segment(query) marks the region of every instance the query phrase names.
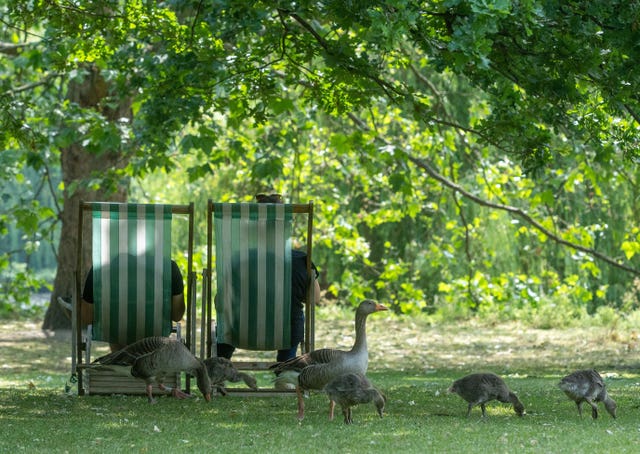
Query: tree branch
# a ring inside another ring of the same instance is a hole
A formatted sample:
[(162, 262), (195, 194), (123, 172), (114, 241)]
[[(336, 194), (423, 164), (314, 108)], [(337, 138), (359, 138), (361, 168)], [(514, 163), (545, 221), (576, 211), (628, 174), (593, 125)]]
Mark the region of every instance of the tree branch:
[[(396, 101), (396, 96), (403, 97), (407, 94), (399, 91), (391, 84), (373, 74), (358, 70), (353, 63), (348, 63), (346, 66), (349, 70), (359, 74), (361, 76), (372, 81), (380, 87), (380, 88), (391, 101)], [(285, 12), (297, 22), (306, 30), (310, 33), (313, 37), (328, 54), (336, 56), (339, 55), (330, 45), (328, 41), (323, 38), (310, 24), (296, 13), (280, 10)]]
[[(526, 212), (516, 207), (503, 204), (493, 203), (476, 196), (454, 182), (449, 180), (434, 169), (426, 162), (411, 156), (407, 154), (408, 159), (421, 168), (429, 175), (447, 187), (459, 193), (470, 200), (479, 205), (498, 210), (506, 211), (522, 219), (534, 228), (548, 237), (558, 244), (579, 251), (583, 252), (608, 264), (640, 277), (640, 270), (626, 265), (610, 257), (599, 252), (592, 248), (588, 248), (571, 242), (564, 239), (555, 234), (533, 218)], [(457, 129), (455, 130), (476, 134), (494, 145), (499, 149), (503, 149), (500, 145), (496, 145), (493, 140), (479, 132), (462, 126), (443, 119), (437, 119), (433, 118), (432, 120), (439, 124)], [(360, 128), (369, 129), (355, 115), (351, 114), (349, 116)], [(417, 110), (423, 108), (418, 104), (416, 104)]]
[(22, 92), (30, 90), (43, 85), (47, 85), (50, 81), (52, 79), (62, 75), (61, 73), (50, 73), (41, 80), (5, 91), (4, 93), (0, 93), (1, 96), (13, 95)]
[(190, 43), (193, 44), (195, 33), (195, 28), (199, 19), (200, 14), (202, 11), (203, 4), (203, 0), (200, 0), (197, 6), (196, 10), (190, 29), (191, 34), (190, 37)]
[(465, 216), (461, 205), (455, 192), (453, 193), (453, 199), (458, 209), (458, 213), (465, 230), (465, 254), (467, 258), (467, 292), (474, 303), (474, 308), (479, 308), (480, 302), (473, 290), (472, 282), (473, 278), (473, 260), (470, 249), (470, 237), (469, 226)]
[(20, 27), (4, 20), (0, 16), (0, 23), (4, 24), (9, 28), (17, 30), (28, 35), (36, 37), (44, 41), (44, 37), (39, 35), (32, 32), (26, 28), (22, 27)]
[[(445, 117), (449, 118), (448, 112), (446, 110), (443, 100), (443, 96), (432, 82), (420, 72), (416, 66), (412, 62), (409, 66), (411, 71), (417, 79), (419, 81), (428, 87), (436, 101), (436, 105), (434, 107), (434, 112), (442, 111)], [(404, 53), (405, 56), (409, 57), (409, 53), (405, 52)]]
[(0, 54), (8, 55), (12, 56), (16, 56), (20, 53), (19, 52), (20, 49), (28, 46), (28, 44), (22, 43), (16, 44), (12, 43), (0, 42)]
[(628, 103), (624, 103), (626, 104), (623, 104), (625, 109), (633, 118), (637, 123), (640, 123), (640, 116)]
[(408, 159), (420, 168), (424, 170), (428, 175), (452, 190), (459, 193), (479, 205), (494, 209), (505, 211), (522, 219), (539, 231), (557, 243), (575, 250), (583, 252), (608, 264), (628, 272), (636, 276), (640, 276), (640, 270), (631, 267), (617, 261), (593, 249), (582, 246), (563, 239), (546, 228), (527, 213), (519, 208), (507, 205), (493, 203), (483, 199), (469, 192), (459, 185), (440, 174), (425, 161), (411, 156), (407, 154)]

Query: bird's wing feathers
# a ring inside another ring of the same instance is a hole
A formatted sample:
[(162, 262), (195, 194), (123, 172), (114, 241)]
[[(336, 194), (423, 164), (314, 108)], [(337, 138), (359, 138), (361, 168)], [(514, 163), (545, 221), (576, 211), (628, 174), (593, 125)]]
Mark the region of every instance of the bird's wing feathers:
[(93, 361), (93, 363), (97, 363), (105, 365), (132, 365), (141, 358), (156, 353), (176, 341), (168, 338), (158, 337), (148, 337), (135, 342), (118, 351), (105, 355)]
[(312, 364), (324, 364), (333, 362), (343, 357), (347, 352), (341, 350), (335, 349), (325, 348), (310, 352), (309, 355), (312, 361)]
[(327, 348), (323, 348), (309, 352), (280, 363), (276, 364), (270, 367), (277, 375), (285, 371), (295, 371), (299, 372), (309, 366), (330, 363), (338, 360), (343, 357), (346, 352), (341, 350)]

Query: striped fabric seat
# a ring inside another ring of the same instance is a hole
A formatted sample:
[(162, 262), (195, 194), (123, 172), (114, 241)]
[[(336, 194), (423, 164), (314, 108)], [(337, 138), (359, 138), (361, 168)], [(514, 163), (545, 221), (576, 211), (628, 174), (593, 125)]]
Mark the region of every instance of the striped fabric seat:
[(94, 311), (93, 339), (112, 343), (127, 344), (147, 336), (168, 336), (171, 331), (171, 232), (172, 209), (170, 205), (122, 204), (113, 203), (91, 203), (92, 219)]
[(213, 207), (216, 244), (215, 254), (217, 290), (215, 302), (217, 342), (230, 344), (246, 350), (275, 350), (289, 347), (291, 342), (291, 263), (292, 205), (284, 204), (230, 203), (214, 203)]
[[(172, 205), (81, 201), (78, 206), (78, 220), (74, 300), (72, 308), (72, 338), (71, 383), (77, 382), (78, 395), (111, 394), (146, 394), (145, 382), (136, 378), (119, 376), (120, 372), (89, 367), (94, 358), (93, 341), (107, 342), (111, 344), (129, 344), (144, 337), (155, 336), (171, 336), (173, 330), (191, 351), (195, 352), (195, 303), (196, 275), (193, 271), (194, 217), (194, 204)], [(172, 293), (172, 267), (171, 252), (177, 246), (186, 253), (187, 286), (183, 294), (186, 298), (186, 332), (182, 332), (180, 323), (171, 323)], [(90, 283), (93, 297), (93, 321), (83, 330), (82, 298), (84, 286)], [(172, 225), (177, 221), (189, 231), (186, 238), (172, 238)], [(165, 385), (182, 388), (181, 374), (166, 378)], [(184, 383), (187, 393), (190, 389), (190, 378), (187, 374)], [(89, 268), (93, 269), (90, 275), (85, 274)], [(92, 254), (86, 253), (90, 245)]]

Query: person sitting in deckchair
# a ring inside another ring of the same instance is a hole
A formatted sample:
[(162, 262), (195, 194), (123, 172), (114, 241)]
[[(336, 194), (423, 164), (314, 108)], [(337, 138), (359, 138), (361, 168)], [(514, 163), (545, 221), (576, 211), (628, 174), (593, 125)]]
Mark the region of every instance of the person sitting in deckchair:
[[(184, 288), (183, 277), (175, 261), (171, 260), (171, 320), (178, 323), (183, 317), (186, 309), (184, 295)], [(94, 322), (94, 304), (93, 266), (91, 267), (86, 277), (82, 294), (81, 317), (81, 323), (85, 326)], [(126, 346), (122, 344), (110, 343), (111, 352), (118, 351)], [(115, 259), (112, 266), (117, 266), (119, 260)]]
[[(291, 267), (291, 344), (289, 348), (282, 349), (278, 350), (276, 360), (281, 362), (296, 356), (298, 347), (304, 339), (304, 328), (305, 324), (304, 313), (304, 303), (307, 297), (307, 284), (308, 280), (306, 264), (307, 256), (306, 252), (299, 250), (291, 249), (292, 258)], [(282, 195), (278, 194), (257, 194), (255, 200), (259, 203), (283, 203)], [(217, 343), (217, 356), (231, 359), (235, 349), (233, 345), (222, 343)], [(315, 264), (311, 263), (312, 268), (315, 304), (320, 300), (320, 289), (318, 281), (318, 271)]]

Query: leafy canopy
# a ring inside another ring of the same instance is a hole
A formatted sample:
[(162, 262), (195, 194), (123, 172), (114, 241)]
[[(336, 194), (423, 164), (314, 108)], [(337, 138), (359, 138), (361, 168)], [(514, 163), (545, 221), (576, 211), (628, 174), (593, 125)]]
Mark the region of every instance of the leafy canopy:
[[(639, 242), (634, 226), (637, 146), (639, 74), (632, 67), (638, 59), (638, 2), (538, 1), (299, 1), (253, 2), (242, 1), (102, 2), (1, 2), (3, 39), (20, 49), (2, 59), (2, 103), (0, 140), (11, 154), (2, 153), (6, 176), (19, 174), (21, 166), (54, 166), (67, 146), (80, 143), (88, 153), (120, 152), (128, 164), (116, 172), (116, 178), (148, 176), (159, 170), (187, 175), (186, 183), (195, 197), (204, 197), (206, 187), (219, 199), (252, 194), (266, 185), (289, 193), (295, 199), (321, 199), (318, 256), (327, 265), (331, 292), (357, 299), (370, 293), (395, 300), (402, 311), (434, 305), (438, 295), (455, 303), (461, 293), (474, 308), (516, 300), (536, 305), (548, 290), (562, 299), (564, 284), (579, 303), (596, 306), (609, 297), (619, 301), (629, 289), (615, 273), (615, 265), (624, 264), (633, 271)], [(66, 96), (71, 82), (83, 80), (97, 68), (109, 90), (99, 104), (106, 108), (130, 97), (134, 120), (110, 119), (95, 106), (83, 107)], [(606, 274), (592, 258), (594, 250), (611, 259)], [(585, 249), (556, 249), (547, 242), (552, 237)], [(456, 188), (491, 204), (478, 205)], [(77, 184), (101, 184), (103, 174)], [(5, 225), (15, 220), (8, 212), (2, 216)]]

